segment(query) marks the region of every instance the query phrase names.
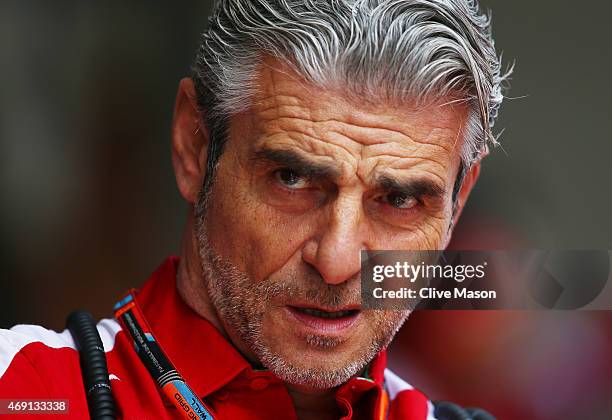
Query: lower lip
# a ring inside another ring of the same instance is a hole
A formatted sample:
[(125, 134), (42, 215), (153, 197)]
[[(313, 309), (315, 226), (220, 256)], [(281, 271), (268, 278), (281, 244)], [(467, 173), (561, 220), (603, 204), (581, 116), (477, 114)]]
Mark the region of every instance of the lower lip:
[(292, 307), (287, 307), (287, 310), (291, 316), (301, 322), (305, 326), (319, 333), (323, 332), (326, 333), (339, 333), (347, 330), (354, 325), (360, 316), (360, 312), (358, 311), (351, 315), (337, 318), (324, 318), (311, 315), (301, 312)]

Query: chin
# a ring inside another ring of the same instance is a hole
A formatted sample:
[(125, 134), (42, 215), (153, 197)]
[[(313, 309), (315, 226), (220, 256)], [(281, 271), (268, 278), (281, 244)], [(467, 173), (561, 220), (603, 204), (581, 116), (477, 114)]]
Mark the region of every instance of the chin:
[[(310, 342), (303, 340), (299, 346), (290, 346), (289, 342), (280, 349), (264, 349), (260, 348), (257, 352), (261, 362), (266, 367), (282, 380), (292, 385), (321, 390), (336, 387), (346, 382), (352, 377), (363, 369), (370, 360), (363, 353), (359, 355), (345, 347), (350, 343), (346, 343), (330, 346), (329, 337), (324, 336), (315, 338), (311, 337)], [(312, 340), (323, 343), (323, 345), (315, 345)], [(290, 353), (286, 353), (289, 348), (296, 349)]]

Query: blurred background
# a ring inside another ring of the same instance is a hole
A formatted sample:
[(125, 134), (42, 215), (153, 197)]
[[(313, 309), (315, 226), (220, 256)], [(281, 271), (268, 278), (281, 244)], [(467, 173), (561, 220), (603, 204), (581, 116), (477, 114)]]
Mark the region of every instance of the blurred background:
[[(166, 256), (177, 253), (187, 208), (175, 188), (170, 158), (169, 134), (176, 89), (180, 78), (188, 74), (211, 1), (147, 2), (58, 1), (1, 1), (0, 7), (0, 328), (19, 323), (34, 323), (61, 330), (68, 311), (83, 306), (99, 317), (110, 316), (112, 303), (127, 288), (140, 285)], [(545, 248), (612, 249), (611, 139), (612, 125), (610, 70), (612, 63), (609, 28), (612, 4), (602, 1), (515, 1), (488, 0), (481, 3), (493, 11), (493, 28), (497, 47), (508, 64), (516, 59), (516, 69), (497, 126), (503, 148), (495, 149), (485, 161), (481, 178), (456, 230), (453, 247), (463, 249)], [(413, 314), (390, 349), (391, 367), (433, 398), (483, 406), (502, 419), (607, 419), (612, 417), (612, 312), (423, 311)]]

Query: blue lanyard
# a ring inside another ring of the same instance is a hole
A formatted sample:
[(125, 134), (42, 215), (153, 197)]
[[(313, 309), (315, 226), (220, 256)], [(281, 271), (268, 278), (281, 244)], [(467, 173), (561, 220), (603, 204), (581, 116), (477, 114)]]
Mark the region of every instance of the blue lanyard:
[(135, 299), (135, 290), (131, 289), (114, 307), (115, 317), (121, 325), (124, 330), (128, 332), (132, 339), (134, 347), (141, 361), (157, 384), (161, 391), (180, 412), (183, 418), (191, 420), (215, 420), (210, 408), (196, 395), (171, 362), (155, 339), (145, 318)]

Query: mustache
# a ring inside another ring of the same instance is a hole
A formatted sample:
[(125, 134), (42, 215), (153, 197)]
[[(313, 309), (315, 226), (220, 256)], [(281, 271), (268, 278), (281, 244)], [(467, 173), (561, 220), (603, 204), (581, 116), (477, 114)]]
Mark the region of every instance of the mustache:
[(276, 301), (280, 303), (287, 304), (311, 305), (315, 307), (323, 307), (331, 309), (337, 309), (349, 306), (361, 306), (361, 286), (358, 275), (342, 283), (333, 285), (325, 283), (322, 277), (318, 275), (300, 276), (286, 276), (281, 280), (275, 280), (268, 278), (253, 285), (259, 295), (268, 300)]

